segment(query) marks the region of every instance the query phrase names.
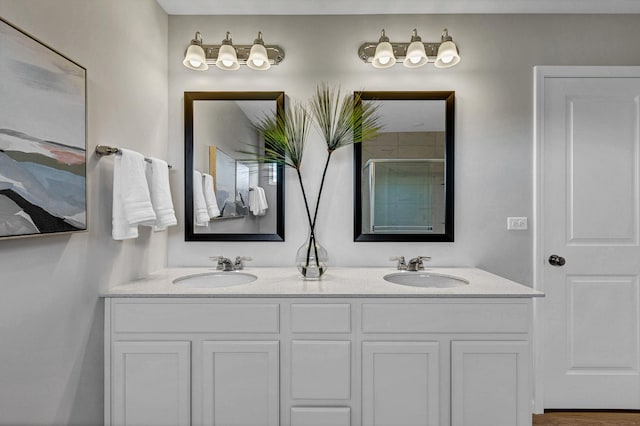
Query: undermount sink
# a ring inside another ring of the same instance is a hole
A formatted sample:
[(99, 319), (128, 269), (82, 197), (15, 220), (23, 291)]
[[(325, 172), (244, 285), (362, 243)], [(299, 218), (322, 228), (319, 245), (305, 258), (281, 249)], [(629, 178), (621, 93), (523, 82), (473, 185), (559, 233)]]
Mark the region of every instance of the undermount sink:
[(189, 275), (175, 279), (173, 283), (178, 286), (186, 288), (220, 288), (241, 285), (250, 283), (258, 279), (255, 275), (247, 273), (233, 271), (227, 272), (218, 271), (212, 272)]
[(383, 279), (389, 282), (396, 284), (407, 286), (427, 288), (448, 288), (461, 286), (470, 284), (469, 282), (461, 278), (450, 276), (437, 274), (429, 272), (398, 272), (385, 275)]

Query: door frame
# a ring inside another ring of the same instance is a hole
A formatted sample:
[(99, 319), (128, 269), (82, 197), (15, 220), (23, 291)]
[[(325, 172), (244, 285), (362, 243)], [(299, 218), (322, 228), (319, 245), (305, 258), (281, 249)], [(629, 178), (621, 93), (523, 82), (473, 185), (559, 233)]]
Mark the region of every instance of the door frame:
[[(545, 265), (544, 239), (544, 198), (542, 180), (544, 168), (543, 160), (544, 136), (544, 104), (545, 78), (570, 78), (574, 77), (597, 78), (640, 78), (640, 66), (534, 66), (533, 79), (533, 142), (534, 146), (533, 165), (533, 203), (534, 207), (532, 224), (534, 236), (533, 245), (533, 283), (535, 289), (544, 292), (544, 284), (542, 279)], [(544, 412), (543, 360), (544, 348), (544, 298), (535, 298), (534, 302), (533, 339), (533, 369), (534, 373), (533, 384), (533, 412), (537, 414)]]

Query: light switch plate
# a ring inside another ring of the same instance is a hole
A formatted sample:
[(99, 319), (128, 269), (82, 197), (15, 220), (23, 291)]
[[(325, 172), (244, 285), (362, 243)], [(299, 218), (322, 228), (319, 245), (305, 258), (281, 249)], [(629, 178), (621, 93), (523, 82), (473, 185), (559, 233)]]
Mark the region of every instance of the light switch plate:
[(527, 230), (528, 228), (528, 224), (527, 217), (508, 217), (507, 220), (507, 229), (510, 230)]

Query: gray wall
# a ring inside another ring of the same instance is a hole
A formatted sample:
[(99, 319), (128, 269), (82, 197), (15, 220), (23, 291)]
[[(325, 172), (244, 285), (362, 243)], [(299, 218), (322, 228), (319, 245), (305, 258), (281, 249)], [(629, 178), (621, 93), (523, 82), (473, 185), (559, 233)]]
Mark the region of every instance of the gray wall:
[[(475, 265), (530, 285), (532, 232), (506, 232), (505, 216), (532, 216), (532, 66), (537, 65), (639, 65), (640, 16), (453, 15), (324, 17), (169, 17), (151, 0), (0, 0), (0, 15), (79, 62), (88, 69), (88, 153), (99, 143), (132, 148), (150, 156), (167, 157), (174, 166), (172, 184), (179, 220), (183, 225), (183, 90), (284, 90), (293, 98), (306, 99), (320, 80), (342, 85), (344, 90), (455, 90), (457, 94), (456, 155), (456, 242), (451, 244), (352, 243), (352, 154), (348, 148), (335, 154), (319, 218), (318, 233), (336, 265), (385, 265), (389, 255), (431, 254), (436, 265)], [(89, 233), (0, 241), (0, 425), (93, 425), (102, 423), (102, 305), (98, 298), (99, 291), (164, 266), (168, 256), (170, 265), (206, 265), (209, 254), (252, 255), (257, 265), (293, 265), (294, 253), (308, 235), (299, 190), (292, 174), (287, 175), (287, 241), (283, 243), (184, 243), (182, 226), (171, 229), (168, 236), (143, 230), (139, 239), (117, 243), (110, 239), (112, 158), (98, 159), (88, 154)], [(394, 41), (407, 39), (416, 26), (425, 41), (436, 40), (445, 25), (461, 48), (462, 62), (452, 70), (394, 68), (381, 72), (361, 63), (355, 53), (360, 42), (376, 40), (383, 26)], [(203, 73), (191, 73), (181, 65), (183, 52), (197, 29), (203, 33), (206, 42), (219, 43), (227, 29), (233, 32), (235, 43), (250, 43), (261, 29), (267, 43), (278, 43), (286, 49), (287, 57), (283, 64), (261, 75), (245, 68), (233, 74), (215, 70)], [(324, 156), (322, 142), (314, 133), (304, 166), (310, 192), (316, 190)]]
[(0, 16), (75, 60), (88, 69), (88, 233), (0, 241), (0, 425), (100, 425), (103, 417), (103, 306), (98, 293), (110, 286), (145, 274), (166, 265), (167, 233), (151, 234), (146, 228), (137, 240), (121, 242), (111, 240), (111, 197), (113, 158), (98, 159), (92, 154), (96, 144), (104, 144), (130, 148), (151, 156), (165, 158), (167, 149), (167, 61), (168, 17), (154, 0), (55, 0), (0, 0)]
[[(377, 16), (251, 16), (245, 17), (169, 16), (169, 156), (174, 163), (182, 163), (183, 117), (182, 92), (200, 90), (284, 90), (290, 98), (306, 100), (319, 81), (342, 85), (343, 90), (456, 90), (456, 122), (455, 243), (352, 243), (352, 150), (348, 148), (334, 154), (318, 221), (318, 239), (328, 250), (332, 265), (391, 265), (387, 257), (394, 255), (431, 255), (433, 265), (473, 265), (529, 285), (532, 281), (532, 231), (507, 232), (506, 216), (532, 216), (532, 161), (533, 65), (640, 65), (640, 15), (449, 15)], [(169, 233), (169, 265), (205, 265), (209, 254), (251, 255), (255, 265), (292, 265), (296, 250), (308, 235), (300, 192), (293, 173), (288, 173), (286, 183), (286, 243), (184, 243), (182, 229), (175, 228)], [(283, 64), (263, 73), (244, 68), (236, 72), (225, 72), (215, 69), (200, 73), (188, 70), (180, 64), (184, 51), (196, 31), (202, 32), (205, 43), (219, 43), (226, 31), (231, 31), (236, 44), (250, 43), (260, 29), (266, 44), (280, 44), (287, 51)], [(377, 40), (382, 27), (393, 41), (408, 41), (412, 29), (417, 28), (424, 41), (437, 41), (445, 26), (459, 46), (462, 62), (450, 70), (436, 69), (431, 65), (411, 71), (398, 64), (392, 69), (378, 70), (362, 63), (356, 53), (361, 42)], [(324, 160), (323, 141), (313, 132), (303, 166), (309, 192), (316, 193)], [(183, 202), (181, 194), (175, 198), (181, 211)]]

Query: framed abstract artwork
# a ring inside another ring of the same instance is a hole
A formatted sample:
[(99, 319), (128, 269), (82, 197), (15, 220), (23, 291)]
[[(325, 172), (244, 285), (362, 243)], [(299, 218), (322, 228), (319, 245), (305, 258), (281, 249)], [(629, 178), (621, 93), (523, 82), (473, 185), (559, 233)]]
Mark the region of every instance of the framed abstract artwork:
[(0, 239), (81, 231), (87, 230), (86, 172), (86, 69), (68, 58), (0, 18)]

